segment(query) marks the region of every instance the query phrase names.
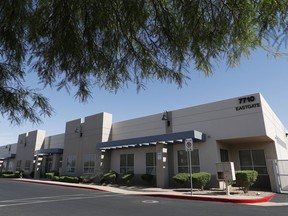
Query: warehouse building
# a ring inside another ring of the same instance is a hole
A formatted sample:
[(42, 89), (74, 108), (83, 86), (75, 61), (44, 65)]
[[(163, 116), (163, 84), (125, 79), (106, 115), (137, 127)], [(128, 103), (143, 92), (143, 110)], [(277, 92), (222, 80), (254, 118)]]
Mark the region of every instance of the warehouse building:
[[(19, 135), (16, 152), (10, 155), (9, 161), (14, 160), (15, 165), (14, 169), (21, 169), (35, 172), (34, 176), (38, 178), (50, 170), (57, 170), (63, 175), (86, 175), (97, 176), (109, 170), (113, 170), (121, 174), (131, 171), (135, 173), (135, 179), (139, 180), (141, 175), (146, 173), (154, 175), (156, 187), (166, 187), (173, 186), (172, 176), (180, 172), (188, 172), (187, 156), (184, 145), (192, 142), (191, 150), (192, 172), (198, 172), (203, 171), (212, 173), (212, 183), (217, 184), (217, 177), (216, 163), (232, 161), (236, 170), (253, 169), (259, 173), (257, 186), (272, 189), (272, 191), (281, 192), (288, 190), (288, 138), (288, 132), (261, 94), (257, 93), (191, 107), (171, 111), (124, 121), (113, 123), (112, 114), (104, 112), (80, 119), (73, 120), (66, 123), (65, 133), (45, 138), (45, 131), (38, 130), (25, 134)], [(7, 157), (2, 157), (0, 151), (0, 157), (2, 161), (2, 170), (7, 168)]]

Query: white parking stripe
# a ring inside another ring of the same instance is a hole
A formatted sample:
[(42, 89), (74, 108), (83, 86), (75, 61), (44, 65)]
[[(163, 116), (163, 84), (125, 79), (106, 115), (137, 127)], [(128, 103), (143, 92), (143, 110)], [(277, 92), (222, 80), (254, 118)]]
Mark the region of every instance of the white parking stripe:
[(100, 194), (102, 195), (96, 194), (83, 194), (55, 196), (47, 197), (39, 197), (23, 199), (8, 200), (0, 201), (0, 208), (14, 206), (38, 204), (44, 203), (55, 202), (67, 201), (72, 200), (90, 199), (94, 199), (107, 197), (124, 196), (123, 194), (114, 194), (109, 193), (105, 194)]

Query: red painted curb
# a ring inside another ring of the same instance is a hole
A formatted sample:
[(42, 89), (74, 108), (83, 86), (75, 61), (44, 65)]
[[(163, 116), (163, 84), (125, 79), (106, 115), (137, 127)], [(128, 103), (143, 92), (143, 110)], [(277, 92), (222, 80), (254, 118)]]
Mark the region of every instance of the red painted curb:
[(245, 204), (259, 203), (268, 202), (275, 196), (275, 193), (271, 193), (270, 195), (263, 197), (255, 199), (251, 199), (227, 198), (214, 197), (200, 196), (191, 195), (193, 196), (187, 196), (168, 194), (140, 194), (144, 196), (157, 197), (167, 198), (180, 199), (192, 200), (207, 201), (228, 202), (232, 203)]

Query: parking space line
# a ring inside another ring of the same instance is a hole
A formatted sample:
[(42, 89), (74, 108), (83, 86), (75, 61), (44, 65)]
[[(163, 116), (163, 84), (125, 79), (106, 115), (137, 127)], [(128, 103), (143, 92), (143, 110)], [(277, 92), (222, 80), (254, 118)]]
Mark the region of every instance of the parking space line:
[(125, 194), (113, 194), (109, 193), (103, 194), (100, 195), (95, 193), (96, 194), (83, 194), (55, 196), (47, 197), (39, 197), (23, 199), (8, 200), (0, 201), (0, 208), (14, 206), (38, 204), (44, 203), (55, 202), (67, 201), (72, 200), (91, 199), (95, 199), (109, 197), (123, 196)]

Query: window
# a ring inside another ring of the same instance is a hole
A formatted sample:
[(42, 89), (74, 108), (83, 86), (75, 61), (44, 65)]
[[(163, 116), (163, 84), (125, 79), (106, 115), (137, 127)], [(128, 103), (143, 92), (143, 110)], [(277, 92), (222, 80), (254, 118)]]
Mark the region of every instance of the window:
[(21, 170), (21, 160), (18, 160), (16, 163), (16, 170)]
[(268, 174), (266, 165), (266, 161), (265, 157), (264, 150), (240, 150), (239, 152), (240, 166), (241, 170), (253, 170), (257, 171), (259, 175), (266, 175)]
[[(189, 160), (188, 162), (187, 152), (184, 150), (180, 150), (176, 153), (178, 153), (178, 173), (188, 173), (189, 171), (188, 164)], [(195, 150), (191, 151), (192, 170), (193, 173), (201, 172), (200, 171), (199, 152), (199, 150), (197, 149), (193, 149)]]
[(146, 174), (156, 175), (156, 153), (154, 152), (150, 153), (146, 153)]
[(30, 168), (31, 162), (30, 160), (26, 160), (25, 163), (24, 171), (29, 172), (30, 172)]
[(13, 161), (9, 161), (8, 166), (8, 171), (13, 171), (14, 163)]
[(229, 162), (229, 159), (228, 150), (224, 149), (220, 149), (220, 152), (221, 162)]
[(123, 154), (121, 155), (120, 156), (120, 173), (123, 174), (128, 172), (129, 171), (135, 172), (134, 171), (134, 154)]
[(95, 172), (95, 167), (96, 155), (94, 154), (88, 154), (84, 156), (84, 163), (83, 172), (87, 174), (91, 174)]
[(70, 173), (75, 173), (76, 169), (76, 157), (75, 155), (71, 155), (67, 157), (67, 162), (66, 164), (67, 168), (67, 172)]

